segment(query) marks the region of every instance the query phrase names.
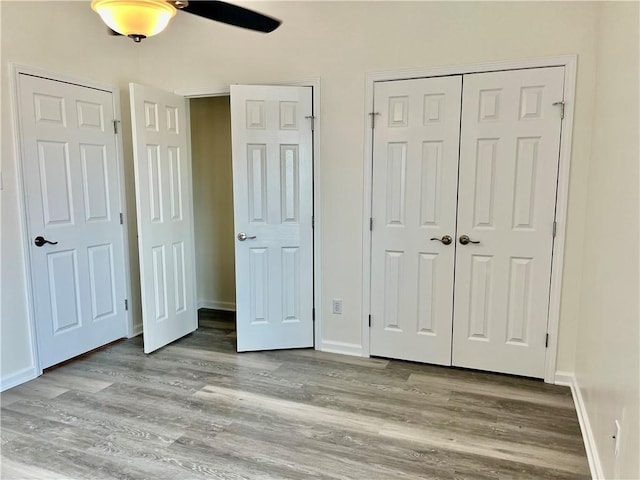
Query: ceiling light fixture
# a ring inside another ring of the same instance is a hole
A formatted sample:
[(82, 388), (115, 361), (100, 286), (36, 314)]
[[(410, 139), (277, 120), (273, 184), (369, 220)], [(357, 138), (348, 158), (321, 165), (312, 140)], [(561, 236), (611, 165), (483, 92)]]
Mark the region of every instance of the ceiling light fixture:
[(163, 31), (167, 26), (172, 17), (176, 14), (176, 8), (169, 2), (162, 0), (93, 0), (91, 4), (92, 9), (98, 13), (106, 25), (115, 32), (132, 38), (135, 42), (139, 42), (144, 38), (153, 36)]

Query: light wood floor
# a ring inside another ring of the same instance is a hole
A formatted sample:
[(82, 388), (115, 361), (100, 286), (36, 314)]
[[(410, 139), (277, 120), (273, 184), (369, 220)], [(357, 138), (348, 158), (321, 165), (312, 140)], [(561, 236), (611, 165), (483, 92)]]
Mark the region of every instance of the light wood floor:
[(512, 479), (545, 479), (588, 478), (588, 465), (569, 389), (520, 378), (378, 359), (365, 359), (306, 350), (236, 354), (233, 319), (214, 312), (203, 313), (198, 331), (151, 355), (143, 355), (139, 336), (60, 367), (1, 395), (1, 435), (2, 479), (303, 479), (338, 478), (345, 479)]

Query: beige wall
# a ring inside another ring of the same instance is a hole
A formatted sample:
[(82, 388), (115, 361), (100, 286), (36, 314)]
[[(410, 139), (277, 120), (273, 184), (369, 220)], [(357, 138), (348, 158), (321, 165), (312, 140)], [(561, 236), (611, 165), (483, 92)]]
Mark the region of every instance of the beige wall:
[[(639, 172), (640, 156), (638, 136), (640, 132), (639, 111), (639, 3), (611, 3), (604, 4), (599, 10), (597, 39), (598, 68), (591, 157), (589, 171), (586, 226), (584, 231), (583, 276), (575, 374), (582, 393), (593, 435), (603, 468), (604, 478), (640, 479), (639, 407), (640, 381), (639, 239)], [(621, 448), (618, 458), (614, 457), (614, 441), (612, 437), (616, 418), (622, 423)]]
[[(135, 240), (130, 135), (128, 129), (126, 83), (132, 81), (154, 85), (168, 90), (321, 77), (321, 105), (320, 172), (322, 248), (323, 342), (361, 345), (362, 251), (365, 103), (365, 72), (432, 66), (485, 62), (575, 53), (579, 57), (564, 280), (560, 327), (558, 370), (573, 371), (582, 273), (587, 167), (589, 159), (595, 77), (595, 31), (597, 4), (580, 2), (259, 2), (248, 5), (285, 20), (281, 29), (265, 36), (179, 13), (166, 33), (137, 45), (125, 38), (105, 36), (104, 27), (85, 2), (2, 2), (2, 167), (6, 185), (2, 193), (2, 377), (10, 376), (31, 365), (26, 316), (26, 297), (22, 264), (24, 239), (20, 237), (15, 155), (12, 148), (7, 65), (8, 60), (113, 84), (122, 88), (130, 236)], [(343, 298), (343, 315), (330, 314), (330, 298)], [(137, 285), (135, 244), (132, 240), (132, 284)]]
[(191, 133), (191, 148), (193, 167), (193, 181), (197, 292), (199, 306), (209, 308), (235, 309), (234, 227), (232, 181), (230, 100), (228, 96), (192, 99), (190, 103)]

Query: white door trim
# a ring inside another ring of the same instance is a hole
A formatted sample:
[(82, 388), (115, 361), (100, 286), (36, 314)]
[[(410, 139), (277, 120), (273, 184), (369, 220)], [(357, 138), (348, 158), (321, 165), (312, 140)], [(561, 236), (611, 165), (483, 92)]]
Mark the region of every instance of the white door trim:
[[(315, 223), (313, 233), (314, 297), (313, 307), (315, 312), (314, 331), (314, 349), (322, 350), (323, 331), (322, 326), (322, 246), (321, 241), (322, 237), (321, 192), (319, 187), (321, 183), (320, 154), (321, 120), (320, 110), (321, 100), (321, 77), (312, 78), (292, 81), (269, 82), (255, 83), (256, 85), (293, 86), (310, 86), (313, 90), (313, 106), (314, 124), (313, 147), (313, 214)], [(195, 89), (178, 89), (173, 93), (189, 98), (213, 97), (230, 95), (230, 85), (207, 87)]]
[[(35, 321), (34, 296), (31, 278), (31, 268), (30, 241), (27, 218), (26, 189), (24, 181), (25, 173), (23, 169), (21, 141), (21, 131), (19, 121), (19, 105), (18, 88), (19, 74), (25, 74), (40, 77), (46, 79), (107, 91), (113, 95), (114, 111), (117, 121), (121, 119), (120, 97), (118, 88), (94, 81), (70, 76), (34, 67), (10, 63), (11, 77), (10, 91), (12, 114), (15, 167), (17, 179), (18, 203), (19, 214), (21, 219), (19, 237), (24, 249), (23, 266), (23, 272), (25, 279), (25, 288), (27, 295), (27, 312), (30, 338), (32, 349), (32, 378), (21, 377), (22, 382), (43, 374), (38, 353)], [(125, 273), (125, 291), (130, 304), (127, 313), (127, 330), (129, 337), (134, 336), (133, 325), (133, 309), (131, 303), (131, 282), (129, 264), (129, 249), (127, 219), (127, 207), (125, 195), (125, 182), (123, 160), (123, 143), (121, 129), (116, 135), (117, 164), (120, 182), (120, 200), (124, 220), (122, 232), (124, 260), (122, 267)]]
[(577, 55), (558, 56), (475, 64), (418, 68), (414, 69), (366, 73), (365, 102), (366, 109), (364, 113), (365, 133), (363, 207), (363, 242), (362, 246), (363, 256), (362, 339), (362, 356), (370, 356), (370, 343), (369, 320), (371, 289), (370, 273), (371, 267), (371, 233), (369, 227), (369, 219), (372, 214), (371, 204), (372, 198), (372, 169), (373, 137), (369, 113), (373, 111), (374, 83), (379, 81), (402, 80), (416, 78), (532, 68), (561, 66), (565, 67), (564, 89), (564, 119), (562, 124), (556, 204), (556, 216), (557, 228), (553, 250), (548, 327), (549, 341), (545, 359), (545, 371), (544, 382), (555, 383), (555, 378), (561, 297), (568, 202), (571, 148), (574, 114)]

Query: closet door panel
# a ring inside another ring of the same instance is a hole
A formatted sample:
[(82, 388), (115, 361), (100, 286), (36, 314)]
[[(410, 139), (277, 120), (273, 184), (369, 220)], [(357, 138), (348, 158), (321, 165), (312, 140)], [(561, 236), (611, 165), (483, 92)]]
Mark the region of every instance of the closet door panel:
[(451, 363), (451, 338), (453, 275), (455, 244), (446, 242), (446, 236), (455, 237), (456, 197), (461, 91), (461, 76), (375, 83), (374, 102), (377, 115), (374, 134), (373, 183), (373, 213), (371, 291), (371, 355), (447, 365)]
[[(563, 100), (564, 67), (545, 68), (465, 75), (462, 105), (459, 176), (453, 346), (452, 365), (543, 378), (544, 363), (550, 280), (561, 120), (559, 108), (552, 103)], [(463, 235), (470, 237), (469, 243), (464, 242)]]

